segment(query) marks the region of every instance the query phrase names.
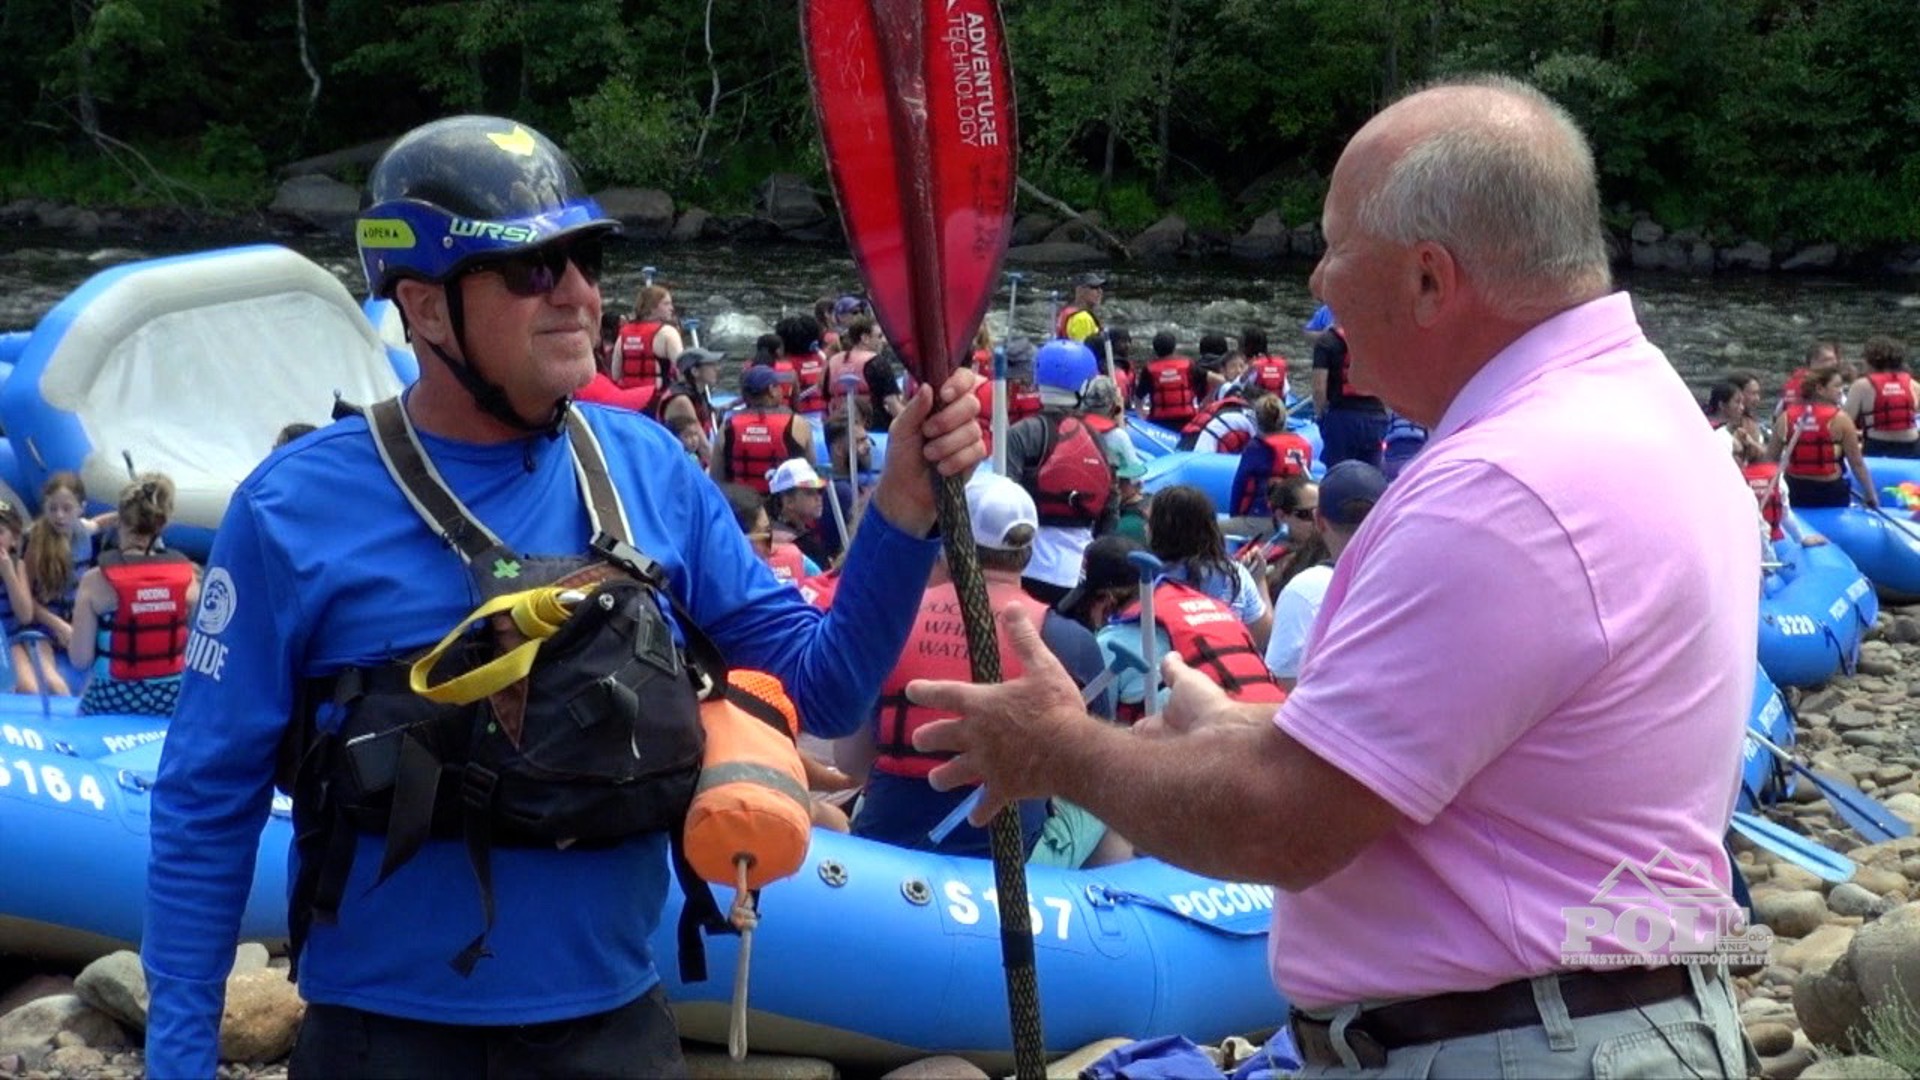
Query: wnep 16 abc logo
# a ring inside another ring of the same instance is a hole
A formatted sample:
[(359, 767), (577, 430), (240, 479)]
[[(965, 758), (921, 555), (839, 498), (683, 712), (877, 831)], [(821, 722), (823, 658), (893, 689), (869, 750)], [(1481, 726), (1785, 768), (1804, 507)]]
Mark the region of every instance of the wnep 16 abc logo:
[(1686, 864), (1665, 847), (1644, 863), (1624, 858), (1600, 884), (1589, 904), (1563, 908), (1566, 932), (1561, 945), (1563, 962), (1572, 967), (1645, 966), (1673, 963), (1765, 964), (1776, 936), (1764, 925), (1749, 925), (1747, 912), (1714, 882), (1703, 863)]

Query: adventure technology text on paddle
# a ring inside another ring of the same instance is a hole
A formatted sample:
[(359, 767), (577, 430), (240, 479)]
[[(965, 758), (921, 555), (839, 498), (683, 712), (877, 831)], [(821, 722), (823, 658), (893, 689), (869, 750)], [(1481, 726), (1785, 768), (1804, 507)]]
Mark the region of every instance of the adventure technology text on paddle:
[[(950, 375), (990, 304), (1011, 230), (1015, 175), (1012, 85), (1001, 21), (994, 0), (808, 0), (801, 6), (802, 42), (831, 178), (853, 255), (879, 323), (913, 377), (936, 388)], [(951, 576), (961, 600), (974, 681), (999, 682), (1002, 676), (992, 613), (976, 558), (961, 478), (940, 480), (936, 503)], [(1001, 939), (1014, 1037), (1016, 1076), (1037, 1080), (1046, 1072), (1032, 940), (1025, 919), (1001, 919)], [(990, 833), (1000, 911), (1027, 911), (1023, 840), (1013, 808), (996, 814)]]

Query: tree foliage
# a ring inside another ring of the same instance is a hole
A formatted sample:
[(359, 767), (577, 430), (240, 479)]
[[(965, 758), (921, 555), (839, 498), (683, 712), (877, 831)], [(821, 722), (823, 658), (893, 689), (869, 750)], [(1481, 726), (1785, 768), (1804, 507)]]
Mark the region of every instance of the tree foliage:
[[(1280, 209), (1291, 222), (1312, 216), (1344, 139), (1379, 106), (1420, 82), (1461, 72), (1498, 71), (1530, 79), (1566, 104), (1593, 137), (1607, 205), (1724, 238), (1789, 236), (1861, 244), (1920, 241), (1920, 5), (1911, 0), (1099, 0), (1003, 0), (1016, 72), (1024, 175), (1045, 190), (1108, 210), (1118, 224), (1141, 223), (1171, 206), (1213, 221)], [(477, 110), (514, 114), (568, 144), (597, 183), (661, 184), (725, 208), (771, 168), (820, 171), (793, 0), (259, 0), (11, 0), (0, 6), (0, 94), (15, 136), (0, 144), (0, 188), (17, 196), (28, 178), (73, 177), (128, 146), (208, 190), (265, 191), (278, 164), (397, 133), (431, 116)]]

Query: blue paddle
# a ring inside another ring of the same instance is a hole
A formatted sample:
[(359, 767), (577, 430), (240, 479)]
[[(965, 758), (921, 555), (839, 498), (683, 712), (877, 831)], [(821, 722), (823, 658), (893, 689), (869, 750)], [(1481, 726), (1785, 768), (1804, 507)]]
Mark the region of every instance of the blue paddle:
[(1910, 836), (1913, 832), (1913, 827), (1877, 800), (1856, 788), (1818, 773), (1794, 758), (1786, 750), (1755, 730), (1749, 729), (1746, 735), (1757, 744), (1773, 753), (1778, 759), (1812, 782), (1828, 800), (1843, 820), (1870, 843), (1878, 843)]
[(1758, 845), (1806, 869), (1825, 881), (1837, 883), (1851, 880), (1857, 868), (1852, 860), (1766, 819), (1745, 812), (1735, 811), (1731, 820), (1732, 828)]
[(1140, 574), (1141, 654), (1147, 666), (1143, 696), (1143, 715), (1156, 712), (1158, 708), (1158, 697), (1161, 687), (1157, 626), (1154, 609), (1154, 588), (1156, 579), (1165, 571), (1162, 561), (1150, 551), (1138, 550), (1128, 553), (1128, 560)]

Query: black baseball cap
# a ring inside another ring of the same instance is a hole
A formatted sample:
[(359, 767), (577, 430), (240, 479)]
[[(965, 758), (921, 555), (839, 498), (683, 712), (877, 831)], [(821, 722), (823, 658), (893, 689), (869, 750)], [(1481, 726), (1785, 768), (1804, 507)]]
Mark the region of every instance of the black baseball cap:
[(1139, 584), (1140, 572), (1129, 559), (1129, 553), (1146, 550), (1145, 545), (1128, 536), (1108, 535), (1095, 540), (1085, 548), (1080, 582), (1056, 606), (1060, 612), (1072, 615), (1078, 612), (1092, 593)]

